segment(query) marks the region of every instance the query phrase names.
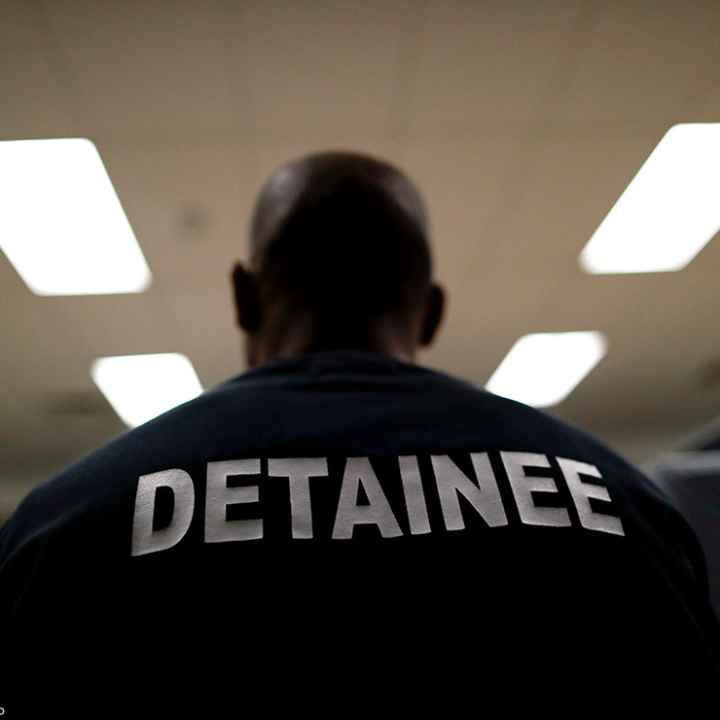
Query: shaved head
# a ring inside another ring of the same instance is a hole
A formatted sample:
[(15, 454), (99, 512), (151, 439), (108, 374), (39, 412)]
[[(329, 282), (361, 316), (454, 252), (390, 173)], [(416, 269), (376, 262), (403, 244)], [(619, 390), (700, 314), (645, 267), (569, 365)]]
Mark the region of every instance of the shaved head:
[(317, 152), (292, 160), (277, 169), (263, 185), (251, 216), (249, 229), (250, 251), (249, 273), (238, 264), (233, 275), (239, 323), (252, 337), (248, 354), (253, 362), (299, 347), (401, 347), (405, 349), (391, 351), (411, 357), (413, 347), (432, 335), (442, 313), (442, 293), (432, 282), (432, 263), (427, 212), (419, 190), (401, 170), (382, 159), (354, 152)]
[(291, 161), (276, 170), (265, 183), (256, 202), (250, 225), (251, 265), (258, 267), (265, 249), (295, 215), (324, 202), (325, 207), (335, 199), (348, 199), (353, 192), (359, 201), (362, 195), (372, 194), (378, 206), (396, 206), (417, 229), (418, 233), (427, 239), (428, 229), (427, 214), (419, 191), (406, 175), (388, 162), (368, 155), (351, 152), (317, 152)]

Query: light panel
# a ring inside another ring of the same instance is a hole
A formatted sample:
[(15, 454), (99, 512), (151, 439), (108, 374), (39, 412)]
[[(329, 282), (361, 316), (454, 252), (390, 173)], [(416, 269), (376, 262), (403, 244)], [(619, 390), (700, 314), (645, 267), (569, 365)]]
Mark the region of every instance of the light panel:
[(677, 271), (687, 266), (720, 229), (720, 123), (691, 123), (675, 125), (668, 131), (640, 169), (580, 254), (580, 265), (588, 273), (639, 273)]
[(97, 359), (92, 364), (91, 377), (123, 421), (130, 427), (135, 427), (201, 394), (202, 388), (193, 366), (185, 355), (174, 353), (106, 357)]
[(87, 138), (0, 141), (0, 246), (30, 290), (37, 295), (73, 295), (141, 292), (150, 285), (151, 273), (95, 145)]
[(570, 394), (606, 353), (607, 343), (602, 333), (595, 331), (580, 331), (576, 332), (542, 333), (525, 335), (517, 340), (485, 386), (488, 391), (537, 407), (548, 407), (560, 402)]

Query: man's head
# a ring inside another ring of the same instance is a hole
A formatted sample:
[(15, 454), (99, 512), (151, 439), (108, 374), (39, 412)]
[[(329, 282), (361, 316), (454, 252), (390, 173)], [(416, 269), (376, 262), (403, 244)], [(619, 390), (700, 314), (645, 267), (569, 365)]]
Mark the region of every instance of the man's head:
[(247, 334), (247, 357), (250, 367), (274, 357), (327, 349), (370, 349), (411, 361), (418, 347), (430, 344), (442, 319), (444, 291), (432, 281), (432, 266), (427, 215), (419, 191), (400, 170), (375, 157), (349, 152), (325, 152), (308, 155), (283, 165), (264, 183), (250, 221), (250, 260), (248, 269), (238, 262), (233, 269), (233, 284), (238, 323)]

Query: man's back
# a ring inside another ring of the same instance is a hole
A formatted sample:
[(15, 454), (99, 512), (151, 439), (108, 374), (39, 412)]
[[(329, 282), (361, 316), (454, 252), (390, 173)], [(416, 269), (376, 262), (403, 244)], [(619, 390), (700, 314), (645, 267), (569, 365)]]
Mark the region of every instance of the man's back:
[[(581, 682), (607, 693), (705, 693), (709, 688), (715, 628), (708, 603), (702, 554), (689, 527), (642, 475), (588, 436), (538, 411), (487, 393), (448, 375), (370, 351), (331, 351), (277, 359), (234, 378), (202, 396), (115, 440), (32, 493), (0, 534), (0, 609), (17, 637), (40, 638), (36, 659), (73, 656), (81, 669), (131, 649), (129, 672), (141, 667), (157, 678), (200, 663), (207, 672), (230, 656), (247, 705), (261, 703), (267, 710), (286, 695), (363, 705), (370, 712), (382, 696), (401, 707), (438, 703), (447, 709), (482, 693), (479, 687), (570, 689)], [(74, 643), (58, 653), (55, 636)]]

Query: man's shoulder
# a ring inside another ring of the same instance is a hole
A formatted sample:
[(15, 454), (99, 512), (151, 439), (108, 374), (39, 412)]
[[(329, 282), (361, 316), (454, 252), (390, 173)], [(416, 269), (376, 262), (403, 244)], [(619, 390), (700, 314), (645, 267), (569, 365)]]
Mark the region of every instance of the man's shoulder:
[(214, 401), (215, 390), (212, 390), (170, 410), (143, 424), (125, 431), (70, 463), (34, 487), (23, 499), (2, 528), (0, 536), (0, 564), (6, 555), (28, 541), (60, 531), (87, 515), (102, 515), (109, 508), (128, 501), (128, 493), (140, 474), (164, 467), (172, 460), (177, 463), (193, 457), (191, 438), (194, 412)]

